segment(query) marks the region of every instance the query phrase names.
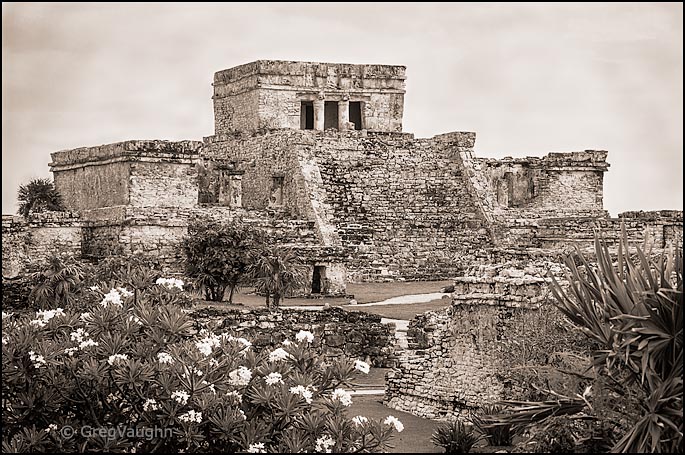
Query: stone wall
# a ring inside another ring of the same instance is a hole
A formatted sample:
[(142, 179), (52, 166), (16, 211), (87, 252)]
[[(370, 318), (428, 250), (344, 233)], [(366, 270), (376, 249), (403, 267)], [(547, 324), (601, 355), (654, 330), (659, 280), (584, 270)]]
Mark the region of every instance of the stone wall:
[(27, 221), (22, 216), (3, 215), (2, 222), (2, 255), (3, 277), (14, 278), (27, 272), (27, 266), (44, 262), (52, 255), (63, 253), (77, 257), (81, 257), (82, 240), (81, 221), (76, 214), (69, 212), (46, 212), (32, 214)]
[(382, 324), (380, 316), (363, 312), (347, 311), (334, 307), (320, 311), (294, 310), (285, 309), (275, 312), (264, 309), (232, 310), (203, 309), (194, 311), (191, 315), (198, 323), (199, 327), (221, 332), (227, 330), (251, 340), (258, 350), (277, 347), (284, 339), (295, 340), (295, 334), (301, 330), (311, 331), (315, 336), (314, 347), (327, 357), (332, 358), (344, 355), (352, 358), (364, 360), (377, 367), (392, 367), (395, 361), (395, 341), (393, 324)]
[(409, 348), (399, 353), (398, 365), (388, 375), (384, 402), (390, 407), (427, 418), (454, 418), (501, 399), (513, 399), (522, 387), (513, 380), (510, 369), (512, 365), (511, 346), (523, 343), (539, 325), (533, 322), (550, 309), (541, 306), (546, 298), (547, 289), (544, 279), (530, 276), (512, 277), (497, 276), (485, 278), (466, 277), (456, 281), (453, 305), (440, 311), (423, 313), (411, 320), (407, 333)]
[(493, 159), (476, 159), (480, 173), (484, 175), (488, 185), (486, 190), (493, 194), (496, 204), (494, 211), (506, 217), (519, 217), (516, 209), (559, 210), (575, 210), (582, 211), (603, 209), (603, 174), (608, 168), (606, 161), (607, 151), (586, 150), (582, 152), (560, 153), (551, 153), (541, 158), (536, 157)]
[(461, 133), (461, 142), (451, 142), (441, 139), (417, 139), (407, 134), (362, 134), (326, 135), (318, 139), (313, 150), (303, 149), (303, 153), (313, 154), (321, 176), (325, 204), (330, 208), (332, 219), (341, 243), (355, 260), (348, 268), (349, 279), (357, 281), (373, 281), (399, 279), (440, 279), (458, 275), (461, 263), (468, 261), (477, 250), (491, 245), (486, 222), (472, 192), (466, 184), (460, 161), (459, 150), (472, 148), (476, 136), (471, 133)]
[(197, 170), (194, 162), (185, 159), (185, 162), (173, 162), (155, 161), (135, 162), (130, 164), (130, 182), (129, 205), (143, 207), (192, 207), (198, 204)]
[(93, 147), (86, 147), (52, 153), (51, 170), (54, 176), (55, 187), (63, 196), (67, 207), (72, 210), (86, 210), (130, 204), (139, 206), (174, 205), (188, 206), (197, 202), (197, 190), (195, 161), (203, 143), (195, 141), (137, 141), (133, 140)]
[(216, 135), (238, 131), (251, 131), (282, 128), (301, 129), (301, 102), (308, 101), (361, 102), (364, 129), (380, 131), (402, 131), (405, 67), (386, 65), (361, 65), (303, 62), (271, 61), (261, 60), (214, 73), (213, 93)]

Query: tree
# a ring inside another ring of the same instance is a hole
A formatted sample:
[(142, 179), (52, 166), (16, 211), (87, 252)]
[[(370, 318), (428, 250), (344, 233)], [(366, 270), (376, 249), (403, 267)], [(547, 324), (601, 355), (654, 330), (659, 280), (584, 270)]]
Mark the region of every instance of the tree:
[(264, 242), (264, 234), (237, 219), (224, 224), (208, 219), (200, 219), (191, 223), (188, 230), (189, 235), (184, 240), (183, 245), (187, 260), (187, 273), (204, 292), (207, 300), (214, 301), (222, 301), (227, 287), (230, 291), (228, 303), (231, 303), (235, 289), (241, 282), (253, 263), (257, 251)]
[(265, 294), (267, 308), (270, 308), (270, 297), (272, 297), (273, 308), (278, 308), (281, 298), (294, 290), (302, 288), (305, 285), (308, 268), (302, 261), (302, 260), (291, 248), (272, 248), (263, 250), (256, 260), (251, 272), (251, 274), (255, 282), (257, 291)]
[(19, 208), (18, 213), (27, 218), (31, 212), (54, 211), (61, 211), (65, 209), (61, 195), (55, 188), (53, 183), (50, 179), (44, 178), (37, 178), (30, 181), (26, 184), (20, 185), (18, 192), (18, 196)]

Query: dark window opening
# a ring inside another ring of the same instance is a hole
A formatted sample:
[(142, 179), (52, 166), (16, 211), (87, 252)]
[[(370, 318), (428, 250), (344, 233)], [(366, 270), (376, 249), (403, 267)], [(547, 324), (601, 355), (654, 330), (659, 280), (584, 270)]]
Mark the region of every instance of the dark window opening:
[(312, 279), (312, 294), (319, 294), (326, 290), (324, 288), (325, 270), (325, 266), (314, 266), (313, 274)]
[(338, 102), (332, 101), (326, 101), (324, 105), (324, 130), (326, 129), (333, 128), (338, 129)]
[(361, 130), (362, 128), (361, 104), (362, 102), (349, 102), (349, 121), (355, 125), (355, 130)]
[(301, 101), (301, 129), (310, 130), (314, 129), (314, 109), (312, 101)]

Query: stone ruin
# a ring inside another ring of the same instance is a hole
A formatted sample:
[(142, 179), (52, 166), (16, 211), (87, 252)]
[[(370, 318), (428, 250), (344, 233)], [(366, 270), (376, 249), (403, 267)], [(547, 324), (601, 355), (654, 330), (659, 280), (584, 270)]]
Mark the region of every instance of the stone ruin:
[[(554, 261), (573, 244), (590, 248), (596, 227), (613, 243), (618, 241), (622, 221), (632, 242), (645, 242), (657, 248), (682, 241), (682, 211), (628, 212), (611, 219), (603, 207), (603, 177), (609, 166), (606, 151), (596, 150), (549, 154), (543, 157), (491, 159), (475, 156), (475, 132), (451, 132), (421, 139), (402, 131), (405, 84), (405, 66), (316, 63), (261, 60), (215, 73), (213, 85), (215, 132), (201, 141), (134, 140), (54, 152), (50, 165), (56, 187), (63, 196), (70, 213), (36, 214), (26, 219), (2, 215), (3, 280), (21, 275), (29, 261), (42, 259), (51, 252), (66, 251), (94, 261), (112, 254), (137, 253), (152, 256), (169, 272), (180, 272), (182, 256), (179, 245), (191, 219), (202, 215), (225, 221), (236, 217), (276, 235), (280, 244), (294, 247), (311, 266), (306, 295), (343, 295), (348, 281), (434, 280), (457, 277), (454, 305), (441, 314), (413, 321), (413, 349), (407, 350), (389, 384), (386, 399), (393, 406), (429, 416), (451, 415), (456, 408), (477, 406), (497, 395), (502, 388), (491, 373), (499, 367), (484, 350), (475, 351), (467, 336), (457, 337), (450, 349), (439, 331), (476, 311), (503, 312), (538, 305), (535, 295), (545, 291), (540, 275), (526, 278), (520, 269), (503, 278), (497, 270), (507, 264), (523, 270), (529, 261)], [(466, 382), (443, 375), (447, 370), (467, 365)]]

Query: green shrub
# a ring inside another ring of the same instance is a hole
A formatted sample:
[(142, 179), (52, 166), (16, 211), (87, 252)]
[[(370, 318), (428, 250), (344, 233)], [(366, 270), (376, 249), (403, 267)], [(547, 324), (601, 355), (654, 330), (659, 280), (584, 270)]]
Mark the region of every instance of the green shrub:
[[(118, 452), (309, 452), (316, 451), (363, 452), (387, 450), (394, 431), (401, 431), (401, 423), (392, 417), (377, 422), (358, 416), (350, 419), (347, 414), (351, 398), (344, 388), (355, 371), (355, 364), (344, 358), (326, 365), (309, 346), (315, 336), (302, 330), (292, 341), (270, 351), (254, 352), (249, 341), (226, 333), (197, 332), (193, 322), (178, 306), (150, 304), (147, 290), (141, 292), (136, 302), (133, 293), (123, 288), (110, 290), (81, 314), (60, 308), (23, 316), (2, 313), (2, 402), (3, 452), (78, 452), (95, 451)], [(175, 282), (166, 281), (156, 286), (175, 287)]]
[(40, 266), (40, 270), (32, 273), (29, 279), (33, 286), (29, 295), (30, 306), (34, 308), (47, 309), (71, 305), (76, 301), (76, 297), (83, 287), (84, 281), (90, 267), (69, 255), (55, 255), (49, 257), (46, 265)]
[(472, 429), (459, 420), (456, 420), (448, 423), (442, 424), (435, 429), (431, 437), (431, 441), (436, 445), (445, 449), (445, 453), (451, 454), (468, 453), (479, 439)]

